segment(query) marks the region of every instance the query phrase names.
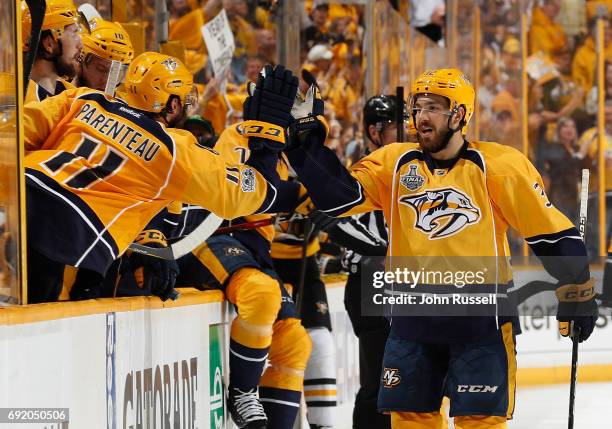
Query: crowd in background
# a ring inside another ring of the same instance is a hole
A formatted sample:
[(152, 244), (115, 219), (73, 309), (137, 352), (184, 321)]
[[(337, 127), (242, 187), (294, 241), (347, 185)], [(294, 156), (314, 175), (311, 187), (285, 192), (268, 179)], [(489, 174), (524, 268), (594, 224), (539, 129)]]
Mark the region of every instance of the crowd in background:
[[(263, 65), (277, 62), (277, 38), (274, 11), (247, 0), (209, 0), (200, 5), (184, 0), (168, 0), (168, 6), (170, 14), (169, 39), (182, 41), (186, 49), (185, 55), (186, 63), (194, 73), (199, 86), (201, 114), (211, 122), (218, 134), (228, 125), (241, 120), (242, 104), (246, 96), (246, 82), (255, 80)], [(362, 49), (364, 30), (364, 7), (353, 5), (328, 4), (316, 1), (305, 1), (300, 22), (301, 40), (300, 58), (303, 68), (309, 71), (316, 77), (326, 104), (326, 117), (330, 126), (328, 144), (343, 159), (355, 159), (359, 156), (363, 138), (359, 124), (363, 100), (364, 65)], [(201, 36), (193, 31), (193, 22), (205, 22), (214, 16), (221, 8), (225, 9), (234, 37), (236, 47), (231, 66), (226, 76), (214, 76), (211, 68), (206, 66), (207, 52)]]
[(612, 51), (610, 21), (611, 1), (544, 0), (536, 2), (530, 13), (526, 61), (524, 65), (521, 44), (519, 2), (506, 0), (489, 0), (482, 9), (482, 40), (480, 85), (477, 91), (481, 119), (480, 137), (524, 150), (521, 135), (521, 68), (525, 68), (528, 80), (527, 105), (528, 155), (543, 176), (549, 199), (572, 220), (577, 221), (579, 205), (580, 170), (588, 167), (591, 171), (591, 195), (589, 231), (592, 239), (588, 240), (590, 253), (597, 254), (597, 184), (598, 150), (597, 111), (597, 17), (602, 16), (604, 25), (605, 99), (606, 134), (605, 138), (606, 190), (612, 190), (612, 149), (610, 137), (612, 129)]

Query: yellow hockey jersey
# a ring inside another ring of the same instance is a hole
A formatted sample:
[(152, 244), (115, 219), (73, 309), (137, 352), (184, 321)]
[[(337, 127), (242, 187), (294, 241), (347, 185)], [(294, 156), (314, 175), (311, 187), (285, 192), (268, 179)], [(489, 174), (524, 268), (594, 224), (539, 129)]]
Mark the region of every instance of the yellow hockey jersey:
[(211, 150), (197, 146), (195, 138), (189, 132), (169, 128), (120, 101), (95, 90), (81, 88), (63, 92), (42, 102), (28, 103), (24, 109), (24, 140), (26, 150), (32, 151), (25, 158), (30, 243), (40, 252), (59, 262), (104, 273), (111, 261), (120, 256), (152, 217), (174, 200), (199, 205), (227, 219), (254, 213), (268, 206), (277, 194), (255, 168), (242, 165), (228, 165), (223, 157)]
[(540, 175), (525, 156), (513, 148), (490, 142), (471, 142), (462, 149), (456, 162), (449, 168), (439, 168), (413, 143), (396, 143), (377, 150), (353, 166), (350, 173), (359, 182), (362, 193), (342, 216), (382, 209), (389, 226), (389, 256), (441, 255), (446, 256), (509, 256), (506, 235), (508, 227), (512, 227), (524, 237), (529, 238), (558, 233), (573, 227), (572, 223), (548, 201)]
[(66, 90), (77, 88), (69, 82), (61, 78), (57, 78), (56, 82), (55, 91), (53, 94), (49, 93), (45, 88), (37, 84), (34, 80), (30, 79), (28, 83), (27, 94), (26, 92), (25, 103), (28, 103), (32, 101), (42, 101), (48, 97), (52, 96), (57, 95)]

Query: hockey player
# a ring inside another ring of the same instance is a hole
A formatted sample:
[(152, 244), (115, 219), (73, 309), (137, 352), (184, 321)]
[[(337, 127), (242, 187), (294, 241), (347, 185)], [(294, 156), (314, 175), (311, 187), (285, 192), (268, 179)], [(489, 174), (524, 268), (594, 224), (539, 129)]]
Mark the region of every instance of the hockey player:
[[(596, 325), (597, 309), (584, 246), (576, 229), (546, 198), (541, 178), (530, 162), (517, 150), (494, 143), (468, 142), (463, 135), (474, 110), (474, 89), (462, 72), (453, 68), (424, 72), (412, 85), (410, 111), (417, 130), (418, 144), (391, 144), (364, 158), (348, 172), (323, 144), (325, 133), (312, 117), (294, 123), (287, 153), (291, 164), (306, 187), (317, 208), (334, 217), (382, 209), (389, 225), (389, 256), (420, 256), (425, 255), (495, 257), (498, 278), (491, 287), (502, 292), (511, 280), (506, 260), (508, 253), (506, 232), (509, 225), (523, 235), (536, 255), (556, 257), (542, 260), (546, 268), (559, 282), (557, 320), (572, 323), (579, 341), (587, 340)], [(392, 428), (438, 428), (442, 421), (439, 409), (444, 392), (450, 396), (450, 412), (457, 428), (504, 428), (513, 411), (516, 365), (514, 339), (520, 328), (514, 315), (496, 315), (479, 317), (413, 316), (393, 317), (385, 351), (378, 406), (380, 411), (391, 412)], [(474, 385), (496, 386), (492, 391), (473, 391), (463, 387)], [(558, 264), (558, 256), (572, 256)], [(561, 335), (569, 335), (568, 329), (561, 329)]]
[(134, 57), (134, 52), (129, 35), (119, 23), (106, 21), (101, 18), (93, 18), (88, 22), (89, 34), (82, 34), (83, 45), (81, 66), (77, 78), (74, 83), (78, 87), (86, 87), (106, 92), (110, 95), (114, 95), (116, 87), (123, 82), (129, 65)]
[[(29, 297), (31, 302), (56, 300), (61, 287), (64, 265), (80, 267), (104, 274), (111, 262), (123, 253), (152, 217), (174, 200), (197, 204), (228, 218), (259, 212), (284, 210), (283, 184), (274, 175), (270, 184), (260, 170), (270, 170), (267, 152), (284, 146), (284, 133), (281, 127), (264, 121), (269, 118), (287, 117), (297, 89), (297, 80), (280, 67), (271, 72), (278, 85), (263, 90), (263, 77), (250, 104), (256, 110), (246, 134), (256, 141), (258, 150), (254, 150), (246, 165), (230, 166), (218, 154), (197, 146), (191, 133), (171, 128), (184, 123), (187, 107), (196, 101), (191, 74), (180, 61), (170, 56), (149, 52), (137, 57), (131, 65), (126, 80), (125, 103), (98, 91), (84, 88), (65, 91), (42, 102), (28, 103), (24, 109), (24, 139), (26, 150), (33, 151), (25, 157), (28, 237)], [(291, 99), (285, 112), (279, 108), (267, 115), (271, 99)], [(169, 290), (153, 290), (156, 295), (167, 297)]]
[[(299, 409), (305, 369), (311, 349), (311, 341), (298, 316), (292, 300), (274, 270), (270, 256), (270, 243), (275, 232), (272, 223), (255, 229), (237, 230), (231, 233), (215, 235), (193, 251), (179, 260), (180, 274), (176, 284), (223, 290), (228, 300), (236, 305), (238, 316), (232, 323), (230, 336), (229, 361), (228, 408), (233, 420), (239, 428), (253, 428), (292, 429)], [(230, 162), (242, 165), (251, 155), (245, 129), (248, 123), (242, 122), (225, 129), (213, 149)], [(179, 224), (179, 235), (187, 234), (204, 219), (206, 212), (199, 207), (187, 206), (183, 209), (183, 224)], [(226, 225), (271, 221), (271, 215), (253, 215), (234, 219)], [(278, 157), (277, 170), (280, 177), (287, 178), (287, 161)], [(270, 365), (263, 371), (267, 358)], [(297, 182), (294, 189), (297, 203)]]
[[(50, 96), (58, 94), (66, 89), (75, 87), (65, 79), (71, 79), (77, 75), (82, 46), (81, 31), (78, 12), (72, 0), (47, 0), (45, 15), (42, 27), (36, 58), (33, 64), (25, 101), (41, 101)], [(32, 25), (32, 19), (26, 1), (21, 0), (22, 20), (23, 52), (30, 51), (30, 36)]]
[[(120, 24), (103, 20), (92, 7), (84, 10), (82, 6), (78, 11), (85, 19), (92, 10), (96, 15), (91, 16), (86, 22), (87, 31), (82, 36), (83, 46), (78, 74), (71, 83), (77, 87), (86, 87), (106, 92), (110, 95), (115, 95), (116, 87), (123, 82), (129, 65), (134, 57), (134, 51), (129, 36)], [(64, 287), (72, 300), (77, 300), (97, 298), (104, 296), (102, 292), (102, 278), (98, 273), (83, 269), (77, 269), (67, 266), (64, 275)], [(164, 263), (171, 264), (160, 260), (153, 261), (140, 255), (134, 255), (134, 258), (159, 265)], [(122, 269), (126, 268), (125, 260), (116, 262)]]

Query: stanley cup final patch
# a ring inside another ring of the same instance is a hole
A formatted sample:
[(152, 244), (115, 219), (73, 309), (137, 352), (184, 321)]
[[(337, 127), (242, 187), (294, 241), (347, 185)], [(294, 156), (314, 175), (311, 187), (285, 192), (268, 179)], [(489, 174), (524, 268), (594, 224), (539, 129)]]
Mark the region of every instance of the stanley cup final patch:
[(256, 187), (256, 177), (254, 172), (252, 168), (247, 168), (241, 171), (241, 188), (243, 192), (254, 192)]
[(415, 191), (424, 185), (425, 178), (417, 173), (418, 169), (418, 165), (409, 165), (409, 172), (400, 176), (400, 183), (410, 191)]

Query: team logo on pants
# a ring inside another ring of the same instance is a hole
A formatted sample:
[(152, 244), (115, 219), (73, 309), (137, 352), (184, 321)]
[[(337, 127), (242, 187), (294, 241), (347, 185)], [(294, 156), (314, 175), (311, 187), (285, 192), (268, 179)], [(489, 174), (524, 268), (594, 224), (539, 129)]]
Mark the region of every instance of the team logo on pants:
[(443, 188), (445, 189), (431, 190), (412, 196), (405, 195), (399, 199), (400, 202), (411, 207), (415, 210), (416, 216), (415, 228), (420, 230), (429, 235), (429, 239), (436, 239), (443, 238), (457, 233), (470, 224), (477, 223), (480, 219), (480, 210), (474, 205), (469, 197), (463, 193), (453, 188)]
[(385, 367), (383, 370), (383, 375), (382, 379), (384, 388), (392, 388), (396, 386), (400, 383), (401, 379), (398, 369), (388, 368)]
[(238, 247), (227, 247), (226, 246), (225, 251), (226, 256), (240, 256), (245, 254), (245, 251), (242, 249)]

